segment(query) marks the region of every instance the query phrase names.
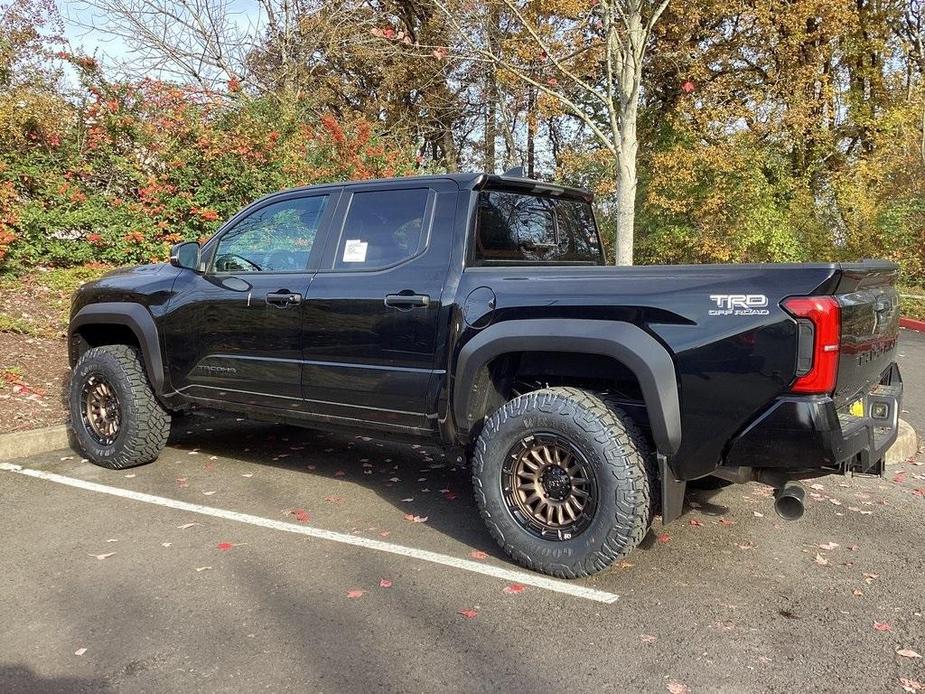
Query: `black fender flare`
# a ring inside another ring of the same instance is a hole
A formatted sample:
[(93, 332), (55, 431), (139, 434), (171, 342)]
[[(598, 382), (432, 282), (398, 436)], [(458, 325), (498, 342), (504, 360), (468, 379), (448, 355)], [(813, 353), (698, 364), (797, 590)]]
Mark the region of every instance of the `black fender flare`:
[(670, 456), (677, 452), (681, 442), (680, 407), (676, 371), (671, 355), (656, 339), (633, 323), (577, 319), (517, 319), (496, 324), (481, 331), (461, 348), (457, 362), (452, 400), (456, 422), (465, 429), (469, 428), (468, 408), (472, 385), (480, 369), (497, 356), (507, 353), (537, 351), (570, 352), (601, 355), (613, 358), (628, 368), (638, 379), (647, 411), (654, 441), (659, 453)]
[(126, 326), (133, 332), (141, 349), (147, 375), (155, 393), (161, 396), (164, 392), (165, 380), (163, 361), (158, 332), (153, 318), (147, 308), (138, 303), (120, 302), (101, 302), (87, 305), (80, 309), (70, 321), (68, 332), (68, 342), (70, 346), (73, 335), (82, 327), (88, 325), (115, 325)]

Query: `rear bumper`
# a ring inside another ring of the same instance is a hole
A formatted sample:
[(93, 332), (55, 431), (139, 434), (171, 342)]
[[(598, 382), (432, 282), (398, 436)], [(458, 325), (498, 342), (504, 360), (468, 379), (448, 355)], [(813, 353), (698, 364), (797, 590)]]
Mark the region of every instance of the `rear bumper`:
[(887, 449), (896, 441), (903, 386), (898, 366), (894, 363), (884, 372), (879, 384), (860, 396), (863, 403), (863, 417), (848, 414), (848, 407), (838, 408), (829, 396), (787, 396), (776, 399), (767, 410), (732, 441), (724, 460), (724, 466), (774, 468), (794, 473), (826, 470), (830, 472), (852, 472), (880, 475), (883, 471), (883, 459)]

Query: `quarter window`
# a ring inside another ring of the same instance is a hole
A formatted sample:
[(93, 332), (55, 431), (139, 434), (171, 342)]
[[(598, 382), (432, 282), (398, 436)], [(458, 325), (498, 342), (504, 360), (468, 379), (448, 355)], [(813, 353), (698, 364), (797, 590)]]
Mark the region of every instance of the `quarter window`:
[(412, 257), (422, 249), (426, 241), (424, 234), (424, 221), (430, 189), (420, 188), (353, 193), (338, 247), (334, 267), (338, 270), (365, 270), (389, 267)]
[(307, 268), (322, 215), (327, 205), (329, 195), (289, 199), (261, 207), (241, 220), (220, 238), (214, 261), (214, 270), (218, 272), (285, 272), (302, 271)]
[(568, 262), (602, 264), (602, 259), (598, 235), (590, 204), (585, 201), (499, 191), (488, 191), (480, 193), (476, 245), (476, 259), (490, 263), (557, 263)]

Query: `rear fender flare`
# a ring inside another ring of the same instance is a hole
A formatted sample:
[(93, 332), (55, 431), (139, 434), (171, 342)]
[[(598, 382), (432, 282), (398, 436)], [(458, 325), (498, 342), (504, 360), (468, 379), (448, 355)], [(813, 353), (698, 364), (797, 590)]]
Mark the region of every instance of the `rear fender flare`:
[(74, 334), (79, 332), (81, 327), (89, 325), (118, 325), (128, 327), (135, 336), (140, 347), (147, 375), (155, 393), (161, 396), (164, 392), (165, 380), (163, 363), (158, 332), (153, 318), (148, 310), (140, 304), (124, 302), (102, 302), (85, 306), (71, 319), (68, 332), (69, 345)]
[(501, 354), (533, 351), (568, 352), (602, 355), (613, 358), (629, 369), (639, 382), (657, 450), (667, 457), (677, 452), (681, 442), (680, 410), (677, 380), (674, 363), (668, 351), (653, 337), (632, 323), (575, 319), (526, 319), (498, 323), (481, 331), (461, 348), (457, 362), (452, 397), (455, 419), (461, 429), (468, 431), (475, 422), (470, 421), (469, 410), (472, 386), (480, 369)]

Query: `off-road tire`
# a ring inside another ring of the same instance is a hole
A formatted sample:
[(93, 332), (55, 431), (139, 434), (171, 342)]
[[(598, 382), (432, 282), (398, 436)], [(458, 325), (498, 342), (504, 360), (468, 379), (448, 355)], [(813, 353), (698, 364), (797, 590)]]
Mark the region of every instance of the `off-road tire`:
[[(481, 515), (491, 534), (503, 549), (522, 566), (561, 578), (577, 578), (599, 572), (626, 555), (639, 544), (647, 532), (656, 509), (657, 485), (656, 465), (647, 438), (627, 414), (609, 403), (606, 396), (577, 388), (557, 387), (534, 391), (512, 399), (487, 419), (476, 444), (472, 465), (474, 492)], [(505, 500), (502, 471), (506, 457), (519, 442), (534, 432), (546, 432), (560, 436), (572, 444), (594, 468), (598, 497), (593, 517), (586, 529), (571, 539), (545, 539), (532, 533), (516, 520)]]
[[(170, 415), (158, 402), (148, 381), (138, 349), (127, 345), (107, 345), (90, 349), (80, 358), (71, 375), (69, 394), (70, 424), (74, 438), (81, 451), (91, 462), (108, 469), (123, 469), (151, 462), (157, 458), (167, 442), (171, 420)], [(82, 414), (82, 391), (88, 380), (95, 377), (103, 380), (115, 391), (121, 411), (119, 430), (111, 444), (103, 445), (96, 440), (84, 421)]]

